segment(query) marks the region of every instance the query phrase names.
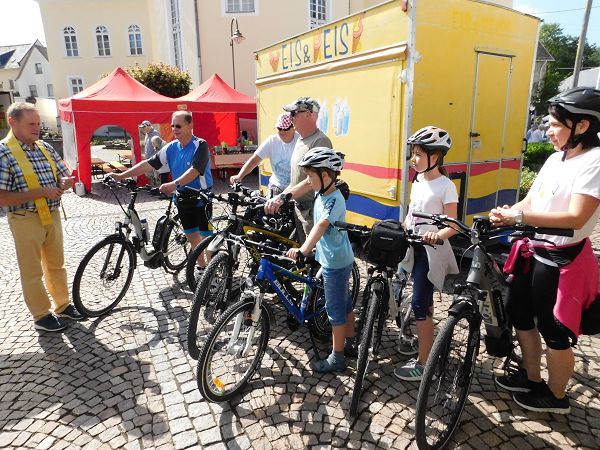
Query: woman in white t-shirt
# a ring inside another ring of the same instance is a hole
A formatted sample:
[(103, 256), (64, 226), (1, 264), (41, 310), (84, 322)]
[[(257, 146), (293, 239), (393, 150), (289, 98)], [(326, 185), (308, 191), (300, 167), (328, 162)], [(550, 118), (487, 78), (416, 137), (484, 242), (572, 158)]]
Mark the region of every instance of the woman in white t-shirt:
[[(451, 138), (447, 131), (433, 126), (429, 126), (416, 131), (407, 141), (412, 151), (411, 163), (417, 173), (411, 191), (409, 209), (404, 224), (405, 228), (422, 236), (424, 241), (435, 246), (410, 247), (405, 259), (401, 264), (402, 268), (412, 273), (413, 285), (412, 308), (416, 321), (418, 348), (400, 343), (400, 353), (407, 355), (418, 354), (416, 358), (410, 360), (405, 364), (398, 365), (393, 372), (396, 378), (406, 381), (421, 381), (424, 367), (432, 347), (434, 333), (433, 322), (433, 292), (435, 287), (441, 291), (447, 274), (458, 273), (458, 269), (454, 255), (447, 239), (457, 233), (453, 228), (439, 229), (432, 225), (419, 225), (423, 220), (414, 217), (412, 212), (421, 212), (433, 214), (444, 214), (455, 219), (457, 215), (458, 196), (454, 183), (447, 177), (447, 173), (443, 167), (443, 159), (451, 146)], [(435, 245), (440, 239), (444, 241), (443, 245)]]
[[(523, 355), (523, 369), (516, 374), (496, 377), (495, 381), (500, 386), (514, 393), (513, 398), (523, 408), (534, 411), (567, 414), (570, 410), (566, 389), (574, 369), (574, 357), (572, 348), (581, 332), (581, 316), (597, 296), (599, 271), (589, 238), (597, 222), (600, 209), (600, 91), (589, 88), (576, 88), (549, 99), (550, 125), (547, 135), (557, 151), (547, 159), (525, 199), (511, 207), (505, 205), (492, 210), (490, 220), (497, 226), (521, 223), (533, 226), (575, 229), (573, 238), (550, 235), (536, 235), (556, 245), (536, 243), (526, 269), (516, 275), (508, 296), (507, 309), (514, 326)], [(549, 376), (547, 385), (541, 378), (542, 337), (547, 347), (546, 357)]]
[(269, 180), (268, 188), (271, 197), (280, 194), (289, 185), (290, 181), (291, 166), (290, 160), (299, 135), (295, 130), (292, 123), (290, 113), (282, 113), (277, 120), (276, 126), (278, 133), (269, 136), (258, 148), (250, 159), (243, 166), (238, 174), (230, 177), (231, 184), (242, 181), (244, 177), (257, 167), (263, 159), (269, 159), (272, 169), (272, 174)]

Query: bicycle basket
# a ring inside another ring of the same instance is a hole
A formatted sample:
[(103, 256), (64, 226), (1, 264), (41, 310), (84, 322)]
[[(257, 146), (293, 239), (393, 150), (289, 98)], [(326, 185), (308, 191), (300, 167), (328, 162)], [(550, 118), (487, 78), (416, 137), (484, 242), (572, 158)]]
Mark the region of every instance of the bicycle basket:
[(409, 245), (401, 222), (394, 220), (386, 220), (377, 222), (373, 225), (367, 251), (367, 259), (371, 263), (388, 267), (396, 267), (403, 259), (408, 249)]

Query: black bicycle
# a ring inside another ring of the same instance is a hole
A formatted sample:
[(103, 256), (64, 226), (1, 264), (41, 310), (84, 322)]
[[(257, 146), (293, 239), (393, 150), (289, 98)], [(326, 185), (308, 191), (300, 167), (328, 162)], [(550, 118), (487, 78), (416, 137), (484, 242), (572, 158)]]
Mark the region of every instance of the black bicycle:
[[(405, 322), (409, 320), (411, 296), (402, 294), (406, 283), (400, 284), (400, 289), (396, 294), (392, 288), (392, 281), (397, 273), (398, 263), (403, 257), (409, 245), (426, 245), (419, 236), (404, 232), (401, 223), (397, 221), (386, 221), (377, 223), (372, 228), (340, 222), (335, 222), (336, 227), (360, 234), (362, 247), (370, 264), (367, 271), (368, 277), (363, 294), (363, 299), (357, 324), (357, 336), (359, 340), (357, 364), (354, 386), (349, 413), (351, 417), (356, 417), (365, 377), (370, 362), (379, 352), (383, 332), (390, 308), (390, 300), (392, 298), (397, 312), (395, 319), (403, 333), (405, 329)], [(374, 245), (374, 240), (379, 240), (387, 247), (387, 251), (381, 251), (379, 246)]]
[[(145, 266), (154, 269), (162, 267), (168, 272), (175, 273), (185, 266), (190, 248), (177, 214), (173, 214), (172, 207), (173, 202), (169, 199), (165, 213), (157, 222), (152, 238), (150, 239), (147, 219), (140, 218), (135, 206), (139, 191), (153, 191), (149, 188), (138, 187), (135, 180), (129, 179), (123, 182), (118, 182), (111, 178), (106, 178), (103, 182), (115, 196), (125, 215), (122, 221), (116, 221), (115, 232), (101, 240), (90, 249), (79, 264), (73, 281), (73, 301), (79, 311), (87, 317), (98, 317), (111, 311), (124, 297), (130, 285), (137, 263), (136, 253), (140, 256)], [(120, 187), (128, 189), (130, 193), (130, 200), (126, 209), (114, 191)]]
[(481, 322), (485, 324), (486, 332), (485, 341), (487, 353), (492, 356), (505, 358), (503, 366), (506, 371), (517, 370), (511, 327), (505, 309), (503, 292), (508, 285), (494, 258), (489, 252), (486, 246), (509, 231), (512, 238), (526, 237), (535, 240), (535, 233), (565, 236), (573, 236), (573, 230), (567, 229), (534, 227), (523, 225), (493, 228), (488, 218), (475, 217), (472, 227), (444, 215), (434, 215), (423, 213), (412, 213), (417, 217), (427, 219), (440, 228), (451, 227), (470, 240), (473, 253), (470, 269), (465, 284), (456, 284), (453, 300), (448, 312), (448, 318), (438, 333), (425, 367), (417, 398), (415, 431), (417, 446), (422, 450), (441, 449), (447, 444), (460, 420), (470, 388), (480, 344)]

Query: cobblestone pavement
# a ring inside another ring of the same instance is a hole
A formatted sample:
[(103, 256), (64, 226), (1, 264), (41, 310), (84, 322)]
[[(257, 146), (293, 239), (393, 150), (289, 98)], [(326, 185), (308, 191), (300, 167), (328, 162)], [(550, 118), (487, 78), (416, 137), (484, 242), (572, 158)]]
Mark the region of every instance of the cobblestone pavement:
[[(397, 336), (394, 327), (383, 337), (384, 349), (368, 374), (359, 419), (352, 427), (348, 419), (349, 398), (353, 388), (353, 368), (338, 376), (313, 374), (308, 367), (312, 353), (306, 331), (289, 332), (285, 324), (285, 315), (275, 307), (277, 318), (262, 365), (243, 397), (232, 404), (211, 404), (202, 400), (196, 386), (194, 361), (187, 355), (185, 337), (192, 294), (184, 289), (182, 276), (167, 275), (162, 269), (151, 270), (140, 264), (126, 298), (107, 317), (75, 323), (62, 334), (39, 334), (34, 330), (22, 298), (13, 245), (5, 215), (0, 214), (0, 276), (2, 295), (0, 306), (0, 448), (171, 449), (197, 448), (220, 449), (274, 448), (416, 448), (413, 437), (414, 408), (418, 386), (414, 383), (400, 383), (392, 375), (393, 365), (402, 360), (393, 345)], [(482, 351), (465, 413), (450, 447), (486, 449), (600, 448), (600, 337), (582, 337), (576, 351), (576, 373), (569, 387), (573, 410), (569, 416), (523, 412), (506, 393), (493, 386), (492, 371), (500, 364)], [(63, 198), (69, 219), (64, 223), (67, 267), (70, 281), (88, 248), (111, 230), (120, 211), (108, 191), (98, 188), (84, 199), (70, 193)], [(152, 224), (160, 216), (165, 204), (140, 194), (139, 208)]]

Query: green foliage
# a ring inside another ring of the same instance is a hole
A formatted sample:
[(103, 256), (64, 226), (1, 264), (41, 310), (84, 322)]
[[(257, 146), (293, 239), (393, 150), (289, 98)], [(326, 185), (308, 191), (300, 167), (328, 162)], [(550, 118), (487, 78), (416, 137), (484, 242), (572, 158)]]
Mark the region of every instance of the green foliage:
[[(562, 28), (557, 24), (553, 23), (542, 24), (539, 39), (555, 60), (548, 63), (546, 73), (543, 82), (541, 91), (537, 97), (533, 101), (537, 115), (546, 115), (546, 101), (551, 97), (557, 94), (560, 82), (572, 74), (575, 61), (578, 43), (578, 37), (563, 34)], [(594, 44), (590, 45), (586, 43), (584, 49), (582, 67), (595, 67), (600, 65), (600, 50)]]
[(548, 157), (555, 152), (554, 147), (551, 143), (530, 143), (527, 147), (524, 157), (524, 167), (536, 172), (539, 171), (542, 166)]
[(175, 67), (162, 63), (150, 64), (144, 68), (136, 64), (133, 66), (125, 69), (128, 74), (145, 86), (160, 94), (168, 97), (175, 98), (185, 95), (190, 92), (192, 82), (190, 74)]
[(524, 199), (531, 187), (538, 173), (524, 166), (521, 176), (519, 196), (519, 201)]

